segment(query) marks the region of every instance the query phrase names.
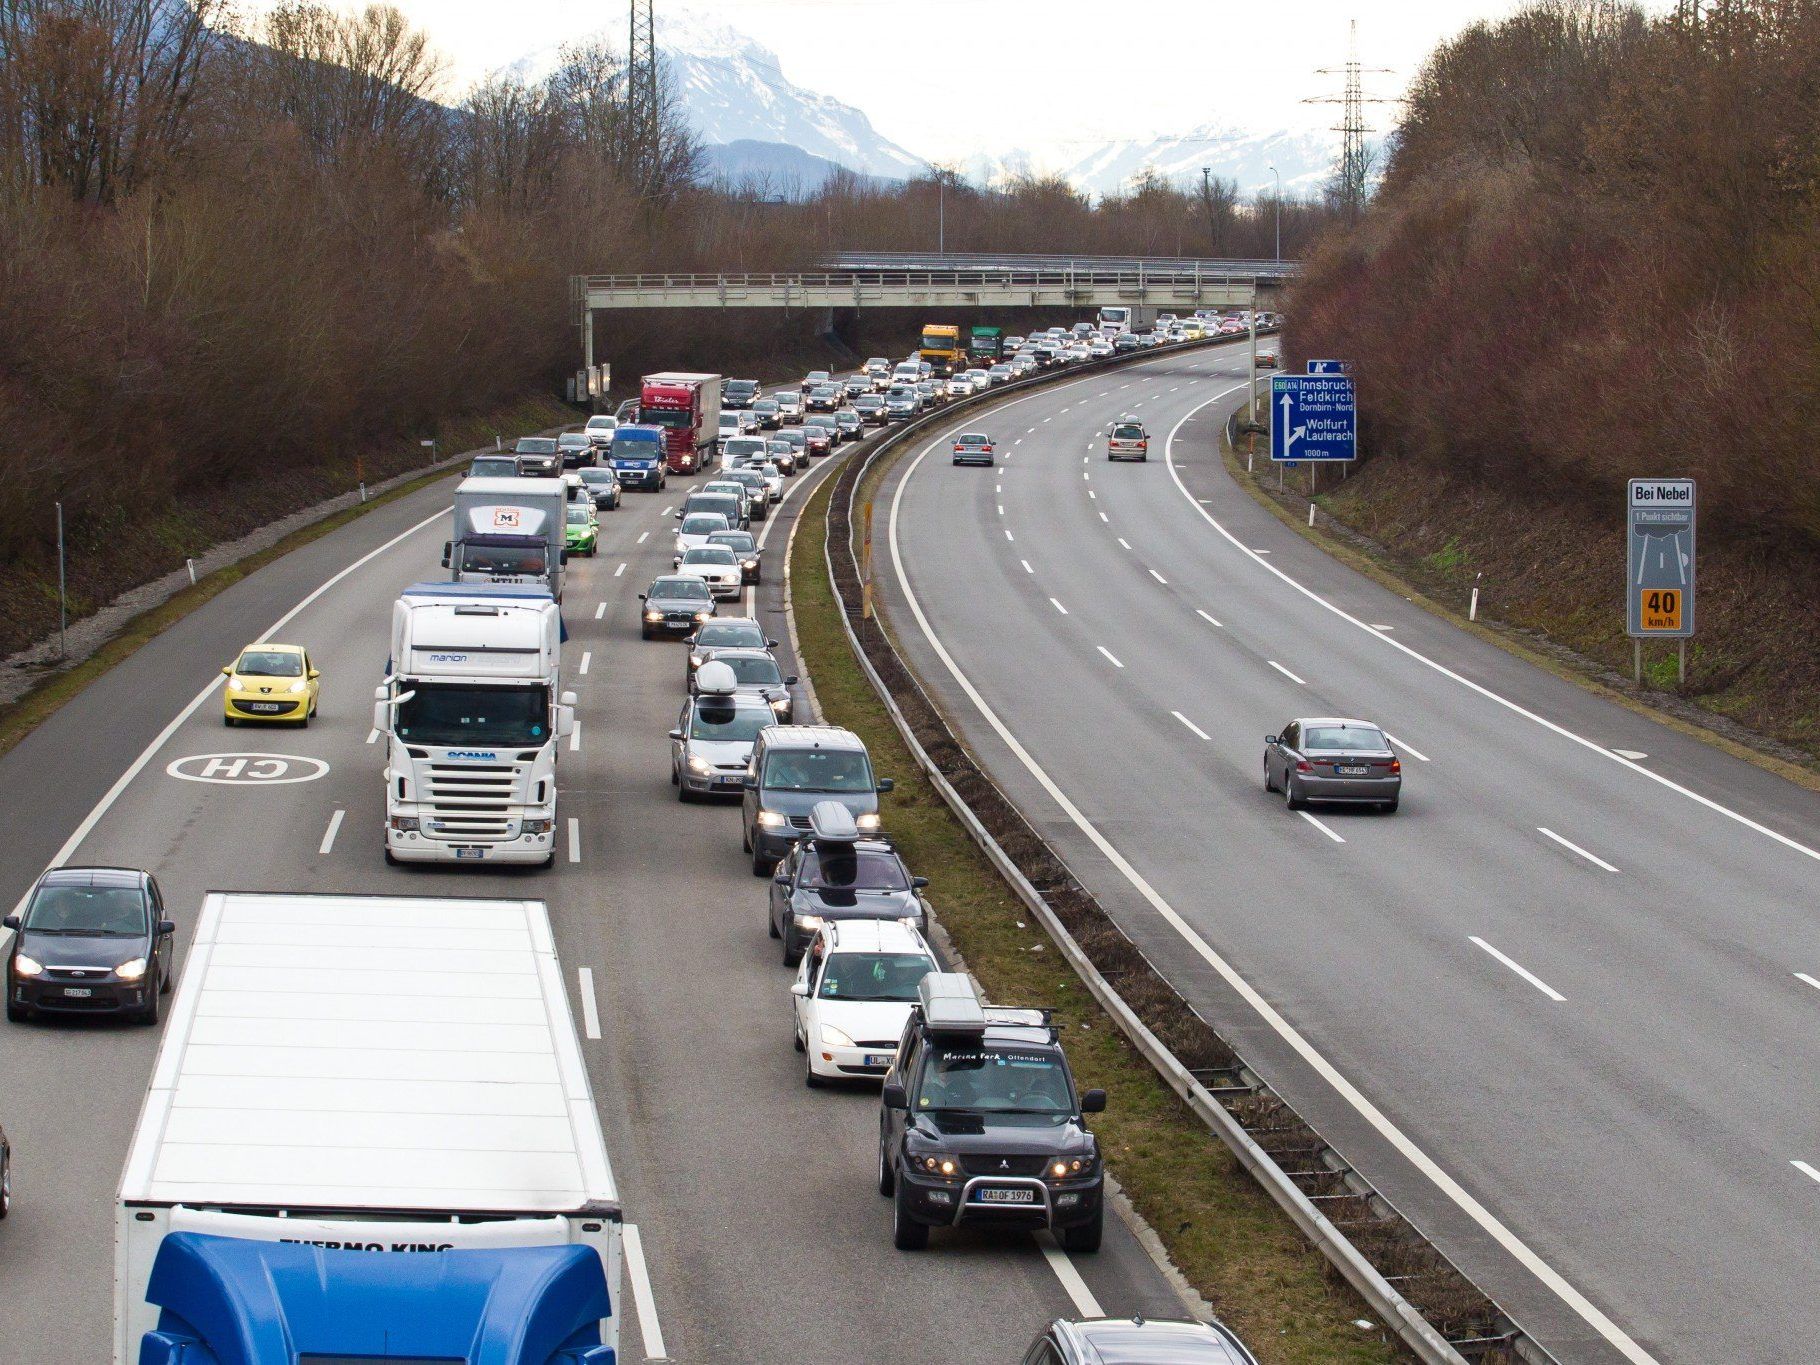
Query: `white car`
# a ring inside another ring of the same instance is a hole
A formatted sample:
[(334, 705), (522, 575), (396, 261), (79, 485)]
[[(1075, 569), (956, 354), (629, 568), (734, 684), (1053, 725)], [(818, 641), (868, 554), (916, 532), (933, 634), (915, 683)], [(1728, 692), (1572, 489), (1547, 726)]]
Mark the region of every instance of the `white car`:
[(793, 1040), (806, 1057), (805, 1083), (812, 1088), (837, 1078), (882, 1078), (890, 1066), (924, 976), (939, 969), (929, 946), (917, 930), (894, 920), (844, 919), (824, 924), (803, 957), (791, 989), (794, 1002)]
[(944, 389), (946, 396), (953, 398), (972, 396), (975, 391), (972, 382), (963, 375), (954, 375), (946, 381)]
[(723, 411), (718, 414), (717, 425), (717, 440), (721, 442), (744, 434), (740, 413), (736, 411)]
[(800, 423), (804, 411), (801, 392), (795, 390), (782, 390), (772, 395), (778, 405), (781, 419), (785, 425)]
[(783, 500), (785, 477), (778, 465), (768, 460), (764, 463), (754, 466), (764, 479), (770, 494), (770, 501), (775, 504)]
[(679, 564), (688, 551), (708, 544), (710, 535), (731, 530), (727, 517), (721, 513), (696, 512), (683, 518), (676, 533), (674, 562)]
[(1110, 357), (1114, 352), (1114, 345), (1106, 338), (1102, 337), (1093, 339), (1087, 343), (1087, 349), (1091, 357), (1098, 359)]
[(722, 442), (722, 468), (731, 469), (746, 463), (751, 463), (756, 459), (761, 460), (767, 455), (768, 439), (761, 436), (733, 436)]
[(992, 383), (991, 377), (986, 369), (974, 367), (963, 372), (963, 377), (969, 381), (975, 393), (983, 392), (990, 388)]
[(676, 573), (700, 578), (707, 582), (712, 596), (717, 600), (734, 599), (741, 594), (743, 583), (743, 572), (741, 560), (733, 550), (725, 546), (704, 544), (685, 550), (676, 566)]
[(615, 416), (604, 414), (597, 414), (588, 419), (582, 430), (596, 450), (606, 448), (610, 445), (613, 433), (619, 424)]

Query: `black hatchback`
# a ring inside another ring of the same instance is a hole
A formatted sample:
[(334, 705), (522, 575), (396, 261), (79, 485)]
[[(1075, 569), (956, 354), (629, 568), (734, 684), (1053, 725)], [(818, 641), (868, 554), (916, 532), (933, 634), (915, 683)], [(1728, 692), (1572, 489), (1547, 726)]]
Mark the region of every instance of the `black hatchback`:
[(138, 869), (103, 867), (61, 867), (45, 872), (31, 892), (22, 913), (5, 916), (3, 924), (16, 932), (6, 965), (7, 1017), (18, 1023), (37, 1013), (123, 1014), (145, 1024), (158, 1022), (161, 995), (170, 989), (173, 971), (175, 923), (166, 918), (159, 886), (150, 874)]

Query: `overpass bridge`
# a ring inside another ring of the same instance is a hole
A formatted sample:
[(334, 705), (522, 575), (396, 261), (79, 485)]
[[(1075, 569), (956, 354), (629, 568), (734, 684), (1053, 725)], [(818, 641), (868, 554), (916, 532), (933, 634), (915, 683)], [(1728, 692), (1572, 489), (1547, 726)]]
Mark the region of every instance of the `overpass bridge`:
[(1088, 308), (1123, 304), (1147, 314), (1215, 307), (1271, 307), (1297, 262), (1180, 258), (886, 253), (842, 253), (808, 270), (787, 272), (638, 274), (576, 276), (571, 288), (583, 341), (584, 365), (593, 368), (593, 314), (600, 310), (716, 308), (824, 309), (832, 327), (834, 311), (891, 308), (935, 309)]

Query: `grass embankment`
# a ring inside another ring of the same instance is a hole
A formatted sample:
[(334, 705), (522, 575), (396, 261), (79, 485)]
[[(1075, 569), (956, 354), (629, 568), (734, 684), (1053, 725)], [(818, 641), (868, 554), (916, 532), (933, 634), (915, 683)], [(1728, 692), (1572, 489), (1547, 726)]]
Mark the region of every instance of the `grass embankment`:
[(1366, 1310), (1220, 1143), (1186, 1108), (1118, 1032), (924, 778), (850, 650), (828, 580), (823, 554), (831, 479), (806, 504), (790, 560), (792, 604), (804, 664), (828, 722), (853, 730), (865, 740), (880, 770), (898, 779), (886, 806), (890, 830), (914, 870), (929, 877), (938, 919), (993, 1000), (1053, 1008), (1080, 1085), (1104, 1087), (1109, 1097), (1107, 1112), (1093, 1121), (1111, 1170), (1187, 1278), (1268, 1365), (1386, 1362), (1401, 1358), (1379, 1328), (1360, 1329)]

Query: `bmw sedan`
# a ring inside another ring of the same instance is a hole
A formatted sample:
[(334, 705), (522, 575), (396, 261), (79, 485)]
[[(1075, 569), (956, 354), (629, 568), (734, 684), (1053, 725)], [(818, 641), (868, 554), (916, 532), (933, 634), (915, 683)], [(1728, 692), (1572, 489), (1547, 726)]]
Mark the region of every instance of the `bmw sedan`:
[(1386, 735), (1376, 726), (1366, 721), (1332, 718), (1302, 718), (1290, 720), (1280, 732), (1266, 737), (1263, 764), (1265, 789), (1270, 792), (1282, 791), (1288, 809), (1301, 810), (1309, 801), (1372, 804), (1385, 811), (1396, 811), (1400, 800), (1401, 764)]

